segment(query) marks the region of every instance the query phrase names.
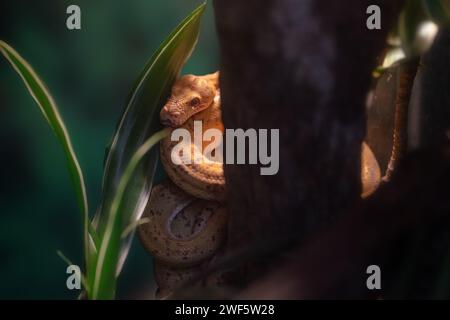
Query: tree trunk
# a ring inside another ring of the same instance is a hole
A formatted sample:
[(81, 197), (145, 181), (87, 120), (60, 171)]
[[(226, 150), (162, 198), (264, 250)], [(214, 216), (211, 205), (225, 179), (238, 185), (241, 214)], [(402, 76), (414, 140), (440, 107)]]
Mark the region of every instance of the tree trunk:
[[(371, 81), (371, 73), (386, 42), (387, 35), (403, 1), (372, 1), (350, 0), (345, 2), (308, 0), (215, 0), (214, 5), (221, 52), (220, 75), (223, 121), (226, 128), (279, 129), (279, 173), (264, 177), (256, 165), (224, 165), (228, 193), (229, 229), (228, 248), (233, 249), (253, 246), (258, 243), (269, 243), (282, 236), (293, 236), (299, 240), (354, 206), (359, 201), (361, 192), (360, 173), (361, 144), (365, 134), (365, 100)], [(366, 26), (366, 9), (371, 4), (379, 4), (382, 14), (382, 30), (368, 30)]]

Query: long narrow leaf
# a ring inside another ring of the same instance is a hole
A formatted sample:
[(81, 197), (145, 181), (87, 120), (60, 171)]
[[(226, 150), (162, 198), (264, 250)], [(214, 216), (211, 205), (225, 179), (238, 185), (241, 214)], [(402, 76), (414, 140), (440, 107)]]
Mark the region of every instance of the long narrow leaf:
[(92, 299), (105, 298), (112, 298), (111, 293), (114, 293), (115, 283), (115, 267), (112, 267), (117, 260), (118, 250), (110, 250), (111, 247), (117, 246), (120, 236), (115, 238), (115, 232), (120, 221), (120, 213), (123, 212), (125, 201), (125, 193), (128, 185), (132, 179), (137, 168), (148, 152), (162, 139), (168, 135), (168, 129), (163, 129), (152, 136), (142, 145), (132, 157), (121, 178), (117, 189), (117, 193), (112, 202), (111, 209), (108, 219), (105, 231), (99, 250), (99, 256), (96, 271), (96, 275), (92, 292)]
[(121, 236), (126, 227), (134, 224), (141, 216), (147, 202), (158, 160), (158, 148), (153, 149), (139, 163), (133, 172), (133, 176), (123, 192), (119, 215), (112, 220), (113, 204), (117, 196), (120, 183), (128, 164), (135, 153), (150, 136), (161, 129), (158, 115), (161, 107), (170, 93), (170, 89), (193, 50), (197, 41), (201, 17), (206, 5), (202, 4), (187, 17), (169, 36), (162, 44), (145, 66), (132, 91), (111, 143), (105, 164), (102, 201), (95, 219), (98, 234), (101, 240), (94, 269), (88, 271), (88, 276), (91, 286), (94, 290), (92, 298), (112, 298), (115, 285), (115, 275), (119, 272), (127, 255), (131, 242), (133, 231), (122, 241)]
[[(74, 263), (68, 258), (59, 250), (57, 250), (57, 255), (69, 266), (74, 265)], [(84, 274), (81, 274), (81, 279), (80, 279), (83, 286), (84, 286), (85, 290), (87, 290), (87, 284), (86, 279)]]
[(423, 2), (428, 14), (433, 21), (441, 25), (448, 25), (450, 22), (450, 0), (423, 0)]
[(416, 37), (418, 29), (421, 23), (426, 20), (426, 15), (423, 4), (421, 0), (408, 0), (405, 5), (404, 9), (400, 16), (399, 21), (398, 30), (402, 45), (403, 50), (408, 57), (419, 55), (421, 53), (417, 43), (416, 42)]
[(88, 227), (89, 223), (88, 212), (88, 203), (85, 184), (82, 171), (72, 145), (68, 132), (60, 114), (57, 106), (53, 98), (49, 92), (46, 86), (28, 62), (23, 58), (10, 46), (6, 43), (0, 40), (0, 51), (8, 61), (23, 81), (30, 94), (37, 104), (45, 118), (61, 144), (67, 160), (67, 165), (70, 173), (71, 179), (75, 189), (78, 202), (82, 215), (82, 219), (84, 228), (84, 248), (86, 264), (88, 263)]

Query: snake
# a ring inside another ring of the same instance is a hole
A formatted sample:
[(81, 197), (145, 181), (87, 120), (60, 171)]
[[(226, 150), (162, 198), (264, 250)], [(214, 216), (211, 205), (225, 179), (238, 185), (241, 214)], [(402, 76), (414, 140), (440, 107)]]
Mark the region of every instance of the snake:
[[(155, 276), (159, 289), (157, 296), (165, 296), (183, 282), (192, 278), (205, 262), (212, 258), (225, 241), (226, 235), (227, 213), (224, 203), (226, 192), (225, 181), (222, 162), (203, 159), (204, 156), (195, 144), (189, 141), (180, 143), (190, 143), (185, 150), (191, 150), (189, 155), (180, 154), (172, 151), (180, 141), (172, 141), (171, 136), (174, 129), (181, 128), (186, 129), (192, 136), (194, 132), (194, 121), (201, 121), (203, 132), (212, 128), (224, 131), (221, 115), (219, 80), (219, 71), (205, 76), (186, 75), (178, 79), (173, 85), (169, 99), (160, 112), (160, 122), (170, 129), (169, 135), (160, 142), (160, 159), (169, 179), (153, 188), (143, 215), (147, 222), (139, 226), (138, 231), (141, 241), (146, 249), (155, 257)], [(374, 155), (367, 144), (363, 143), (361, 154), (362, 163), (361, 167), (362, 197), (367, 197), (376, 190), (380, 182), (380, 169)], [(204, 161), (189, 163), (182, 161), (175, 165), (173, 157), (180, 159), (188, 155), (194, 159), (199, 158)], [(204, 149), (211, 141), (203, 141)]]
[[(179, 187), (195, 197), (207, 200), (223, 202), (225, 198), (225, 180), (223, 170), (223, 163), (206, 158), (196, 144), (189, 141), (172, 141), (172, 131), (181, 128), (186, 129), (192, 138), (194, 134), (194, 125), (196, 121), (201, 121), (203, 133), (210, 129), (217, 129), (222, 133), (224, 129), (221, 117), (219, 81), (217, 72), (209, 75), (201, 76), (186, 75), (176, 82), (172, 90), (172, 94), (165, 106), (161, 110), (160, 115), (161, 123), (172, 128), (169, 134), (160, 145), (160, 151), (161, 161), (168, 176)], [(187, 155), (172, 152), (176, 145), (188, 143), (187, 149), (191, 149), (191, 154)], [(191, 159), (201, 159), (190, 164), (183, 161), (182, 157), (191, 157)], [(213, 141), (202, 141), (202, 151)], [(173, 156), (180, 159), (172, 159)], [(174, 165), (176, 161), (180, 164)]]
[[(158, 286), (156, 297), (162, 299), (182, 284), (197, 275), (201, 268), (214, 255), (224, 242), (226, 233), (226, 210), (223, 203), (225, 199), (225, 181), (222, 162), (207, 160), (190, 164), (181, 161), (179, 165), (174, 164), (172, 156), (181, 158), (183, 155), (171, 152), (180, 141), (172, 141), (171, 136), (174, 129), (185, 128), (193, 137), (195, 121), (201, 121), (203, 131), (214, 128), (223, 132), (220, 105), (219, 74), (217, 72), (203, 76), (186, 75), (177, 80), (172, 88), (170, 97), (160, 112), (160, 122), (170, 129), (169, 134), (160, 144), (160, 158), (169, 179), (153, 188), (143, 215), (148, 222), (139, 226), (138, 231), (141, 241), (146, 249), (155, 257), (155, 279)], [(192, 158), (203, 158), (203, 154), (196, 145), (188, 145)], [(207, 147), (210, 142), (203, 142), (202, 147)]]
[(180, 268), (185, 267), (191, 267), (199, 264), (213, 255), (221, 245), (225, 237), (226, 215), (225, 207), (221, 203), (196, 198), (186, 192), (169, 181), (165, 181), (153, 188), (144, 215), (148, 222), (142, 225), (139, 230), (142, 241), (146, 249), (154, 255), (156, 259), (164, 264)]

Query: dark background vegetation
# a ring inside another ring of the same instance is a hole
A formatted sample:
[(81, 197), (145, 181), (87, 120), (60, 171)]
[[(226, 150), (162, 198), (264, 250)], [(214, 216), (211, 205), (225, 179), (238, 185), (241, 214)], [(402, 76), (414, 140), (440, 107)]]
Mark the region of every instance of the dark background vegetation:
[[(104, 150), (109, 141), (133, 83), (147, 60), (162, 41), (179, 22), (201, 2), (197, 0), (137, 0), (55, 1), (51, 0), (33, 1), (0, 1), (0, 38), (11, 45), (30, 62), (46, 83), (56, 99), (71, 136), (85, 176), (92, 213), (100, 197)], [(16, 74), (4, 60), (0, 59), (0, 276), (0, 298), (14, 299), (25, 298), (52, 298), (73, 299), (79, 294), (66, 288), (66, 265), (55, 252), (61, 249), (74, 263), (81, 264), (81, 222), (62, 151), (37, 107)], [(136, 240), (122, 274), (119, 279), (118, 298), (151, 298), (154, 286), (151, 259)], [(199, 43), (183, 72), (201, 74), (216, 70), (218, 65), (218, 50), (211, 4), (203, 20)], [(80, 5), (82, 12), (82, 31), (70, 31), (66, 29), (66, 9), (71, 3)]]

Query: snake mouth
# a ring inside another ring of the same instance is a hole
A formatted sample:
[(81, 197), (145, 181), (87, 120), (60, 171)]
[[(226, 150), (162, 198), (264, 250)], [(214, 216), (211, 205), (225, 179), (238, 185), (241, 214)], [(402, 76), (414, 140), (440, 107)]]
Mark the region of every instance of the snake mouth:
[(163, 126), (173, 127), (175, 125), (173, 125), (171, 120), (167, 119), (161, 119), (161, 121), (160, 121)]
[(166, 104), (161, 111), (160, 116), (160, 121), (162, 125), (167, 126), (172, 128), (176, 128), (181, 126), (187, 122), (191, 117), (197, 114), (211, 106), (213, 104), (204, 103), (198, 106), (194, 109), (187, 110), (183, 112), (171, 112), (168, 110), (175, 109), (182, 109), (183, 101), (170, 101), (170, 103)]
[(178, 111), (183, 108), (182, 107), (180, 101), (172, 100), (174, 99), (169, 99), (168, 104), (167, 102), (161, 110), (160, 115), (160, 123), (165, 126), (172, 127), (177, 127), (181, 125), (182, 125), (185, 120), (185, 117), (182, 112)]
[(177, 118), (179, 119), (163, 118), (165, 119), (161, 119), (160, 121), (163, 126), (171, 127), (172, 128), (176, 128), (182, 126), (187, 120), (188, 119), (183, 119)]

